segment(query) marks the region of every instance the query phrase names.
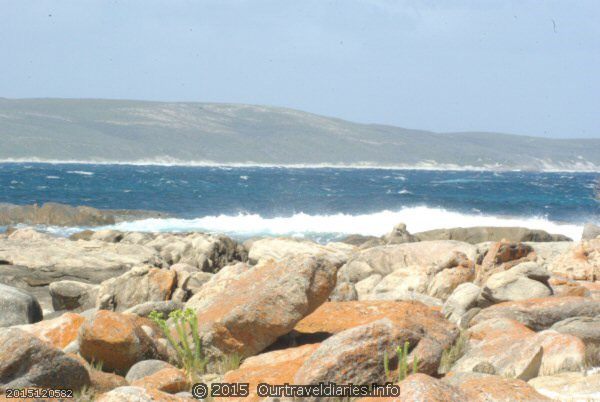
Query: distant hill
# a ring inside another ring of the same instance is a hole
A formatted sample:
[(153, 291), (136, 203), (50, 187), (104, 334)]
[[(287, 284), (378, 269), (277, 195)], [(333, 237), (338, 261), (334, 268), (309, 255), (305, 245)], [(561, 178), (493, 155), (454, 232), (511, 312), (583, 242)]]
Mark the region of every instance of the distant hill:
[(0, 99), (0, 160), (19, 159), (106, 161), (175, 160), (182, 162), (246, 163), (269, 164), (358, 164), (431, 167), (463, 167), (540, 170), (545, 169), (600, 170), (600, 139), (552, 139), (492, 133), (439, 133), (373, 124), (361, 124), (285, 108), (234, 104), (155, 102), (115, 100), (61, 99)]

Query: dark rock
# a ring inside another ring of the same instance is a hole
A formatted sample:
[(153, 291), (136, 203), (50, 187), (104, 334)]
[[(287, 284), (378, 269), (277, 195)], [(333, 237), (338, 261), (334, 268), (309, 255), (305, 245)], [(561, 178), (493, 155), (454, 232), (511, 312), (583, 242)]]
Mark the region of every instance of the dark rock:
[(23, 291), (16, 288), (0, 284), (0, 327), (7, 327), (15, 325), (34, 323), (43, 320), (43, 315), (39, 302), (31, 295)]

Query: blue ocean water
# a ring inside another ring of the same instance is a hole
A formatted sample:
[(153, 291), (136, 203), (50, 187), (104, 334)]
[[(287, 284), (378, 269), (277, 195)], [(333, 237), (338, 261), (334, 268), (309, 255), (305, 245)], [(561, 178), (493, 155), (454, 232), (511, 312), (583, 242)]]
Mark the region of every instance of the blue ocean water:
[(486, 224), (536, 227), (575, 236), (584, 222), (600, 222), (600, 203), (598, 199), (600, 176), (596, 173), (545, 173), (523, 172), (457, 171), (325, 168), (206, 167), (21, 163), (1, 163), (0, 168), (0, 202), (23, 204), (53, 202), (113, 209), (143, 209), (170, 213), (174, 218), (121, 224), (119, 228), (141, 230), (200, 230), (245, 235), (268, 234), (288, 234), (332, 238), (351, 233), (380, 235), (390, 230), (394, 224), (404, 221), (413, 232), (432, 228)]

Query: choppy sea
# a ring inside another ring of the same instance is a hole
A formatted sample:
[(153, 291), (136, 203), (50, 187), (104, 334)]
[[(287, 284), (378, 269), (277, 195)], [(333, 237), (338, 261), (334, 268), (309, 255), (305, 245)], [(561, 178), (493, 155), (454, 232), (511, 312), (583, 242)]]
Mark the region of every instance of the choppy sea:
[[(168, 212), (173, 218), (122, 222), (112, 227), (123, 230), (156, 231), (199, 231), (223, 233), (239, 238), (261, 235), (288, 235), (311, 238), (322, 242), (338, 239), (349, 234), (381, 235), (390, 231), (396, 223), (405, 222), (410, 232), (446, 227), (492, 225), (537, 228), (579, 239), (584, 222), (600, 223), (600, 177), (599, 173), (547, 172), (518, 172), (328, 168), (237, 167), (82, 164), (0, 163), (0, 202), (23, 204), (53, 202), (113, 209), (141, 209)], [(67, 234), (83, 228), (50, 228), (44, 229), (61, 234)]]

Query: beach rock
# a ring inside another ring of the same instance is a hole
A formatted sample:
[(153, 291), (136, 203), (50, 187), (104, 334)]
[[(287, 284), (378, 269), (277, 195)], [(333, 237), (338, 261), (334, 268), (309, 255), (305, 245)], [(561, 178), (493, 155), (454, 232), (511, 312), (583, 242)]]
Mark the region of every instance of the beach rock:
[(141, 387), (152, 390), (156, 390), (172, 394), (189, 390), (191, 385), (187, 377), (183, 371), (173, 367), (166, 367), (154, 373), (131, 382), (131, 385)]
[(171, 300), (167, 301), (152, 301), (143, 303), (132, 307), (124, 311), (124, 313), (136, 314), (141, 317), (147, 317), (154, 311), (161, 313), (166, 317), (173, 311), (178, 310), (182, 310), (184, 307), (184, 303), (176, 301)]
[(340, 240), (340, 242), (348, 244), (359, 247), (363, 246), (367, 244), (372, 244), (372, 246), (378, 245), (382, 245), (384, 241), (380, 238), (375, 236), (367, 236), (358, 234), (354, 234), (346, 237)]
[(535, 335), (535, 339), (543, 347), (543, 354), (542, 361), (538, 375), (548, 375), (560, 372), (569, 371), (580, 371), (584, 369), (586, 357), (586, 347), (584, 342), (576, 336), (566, 334), (562, 334), (552, 330), (546, 330), (540, 332)]
[(200, 331), (205, 353), (211, 358), (236, 353), (243, 357), (254, 355), (261, 351), (271, 344), (280, 336), (286, 334), (304, 317), (312, 312), (327, 299), (335, 285), (337, 267), (327, 259), (320, 257), (298, 255), (278, 261), (269, 260), (243, 272), (228, 282), (226, 287), (219, 291), (214, 290), (205, 297), (189, 301), (185, 307), (195, 309), (200, 327)]
[(76, 281), (64, 280), (50, 283), (49, 288), (49, 292), (52, 298), (52, 304), (55, 311), (66, 310), (75, 310), (82, 311), (91, 308), (95, 306), (99, 286)]
[(551, 326), (551, 329), (563, 334), (573, 335), (581, 339), (587, 344), (595, 344), (600, 345), (600, 315), (593, 317), (573, 317), (557, 322)]
[(521, 380), (492, 375), (487, 376), (473, 377), (467, 378), (458, 384), (458, 388), (466, 395), (465, 401), (492, 401), (497, 402), (530, 401), (540, 402), (552, 400), (537, 392), (532, 386)]
[(428, 295), (445, 301), (459, 285), (472, 282), (475, 277), (475, 266), (473, 262), (470, 262), (470, 264), (444, 269), (436, 274), (431, 282), (429, 282), (427, 293)]
[(141, 266), (133, 268), (128, 272), (118, 277), (109, 279), (101, 283), (98, 290), (97, 303), (97, 308), (118, 311), (123, 311), (129, 308), (146, 302), (165, 301), (169, 300), (177, 284), (177, 274), (173, 271), (162, 269), (153, 268), (149, 266)]
[(353, 301), (358, 300), (358, 294), (355, 285), (347, 282), (345, 282), (335, 287), (329, 298), (330, 301)]
[(34, 297), (24, 291), (8, 286), (0, 284), (0, 327), (6, 327), (23, 324), (34, 323), (42, 320), (43, 316), (40, 305)]
[(548, 270), (554, 275), (576, 280), (589, 281), (595, 281), (600, 280), (600, 239), (596, 239), (581, 242), (572, 246), (569, 250), (552, 260), (548, 265)]
[(495, 273), (505, 271), (523, 262), (532, 261), (535, 257), (532, 246), (522, 243), (513, 243), (504, 241), (500, 241), (491, 245), (481, 263), (475, 283), (479, 285), (485, 283), (490, 276)]
[(234, 262), (247, 260), (247, 254), (243, 246), (228, 237), (220, 235), (212, 235), (195, 232), (191, 233), (162, 233), (152, 234), (150, 238), (140, 236), (136, 233), (126, 233), (120, 243), (141, 244), (156, 251), (162, 260), (169, 266), (176, 264), (187, 264), (206, 272), (216, 272), (225, 266)]
[(441, 307), (443, 303), (442, 300), (437, 298), (413, 291), (401, 289), (395, 289), (387, 292), (377, 293), (370, 293), (361, 298), (360, 296), (358, 300), (365, 301), (414, 301), (419, 302), (431, 307)]
[(166, 368), (172, 368), (173, 366), (166, 362), (161, 360), (153, 359), (143, 360), (136, 363), (129, 369), (125, 377), (128, 382), (131, 383), (142, 378), (150, 376)]
[[(424, 402), (462, 402), (467, 400), (466, 396), (460, 389), (440, 380), (421, 373), (411, 374), (399, 383), (400, 387), (401, 400), (407, 401)], [(382, 399), (380, 398), (372, 398), (375, 399)]]
[[(452, 344), (458, 335), (458, 331), (454, 325), (445, 320), (439, 312), (419, 302), (365, 301), (356, 301), (354, 302), (331, 302), (325, 303), (312, 313), (299, 322), (294, 329), (299, 335), (335, 334), (385, 318), (391, 321), (397, 329), (414, 334), (415, 353), (419, 360), (419, 372), (436, 374), (443, 350)], [(333, 321), (331, 317), (337, 317)]]
[(76, 391), (89, 384), (90, 380), (87, 370), (78, 360), (66, 355), (61, 351), (40, 340), (27, 332), (14, 328), (0, 330), (0, 389), (34, 387), (55, 388), (59, 385), (64, 388), (71, 389)]
[(123, 377), (113, 373), (108, 373), (88, 367), (88, 371), (90, 378), (90, 386), (95, 392), (99, 393), (103, 393), (108, 392), (116, 388), (124, 386), (128, 386), (130, 384)]
[(390, 320), (385, 318), (370, 323), (345, 330), (336, 334), (326, 340), (306, 359), (294, 376), (294, 384), (313, 384), (333, 382), (340, 384), (345, 384), (349, 383), (358, 384), (385, 383), (386, 379), (383, 365), (384, 355), (395, 356), (395, 348), (407, 341), (413, 346), (416, 342), (416, 334), (399, 328)]
[(508, 301), (526, 300), (526, 299), (546, 297), (552, 295), (552, 290), (548, 284), (549, 275), (545, 269), (533, 262), (524, 262), (506, 271), (497, 272), (493, 274), (486, 280), (481, 296), (492, 303)]
[(554, 400), (569, 401), (588, 401), (597, 400), (600, 396), (600, 373), (586, 375), (580, 372), (567, 372), (546, 376), (542, 376), (529, 380), (528, 384), (537, 390), (537, 392)]
[(155, 250), (139, 245), (119, 243), (109, 243), (98, 241), (71, 241), (67, 239), (40, 233), (28, 228), (17, 230), (6, 238), (0, 238), (0, 260), (8, 261), (12, 265), (24, 267), (20, 273), (22, 280), (27, 281), (30, 285), (43, 286), (59, 280), (73, 280), (94, 283), (99, 283), (109, 278), (121, 275), (132, 267), (141, 265), (162, 266), (163, 262)]
[(556, 323), (568, 318), (581, 316), (588, 317), (594, 317), (600, 314), (600, 301), (581, 297), (549, 297), (542, 298), (500, 303), (484, 309), (475, 316), (471, 322), (471, 325), (475, 325), (484, 321), (491, 319), (507, 318), (519, 321), (528, 327), (536, 331), (547, 329)]
[(405, 223), (399, 223), (394, 227), (392, 231), (383, 238), (386, 244), (398, 244), (414, 242), (418, 241), (418, 239), (407, 231)]
[(249, 383), (250, 394), (248, 398), (244, 399), (253, 401), (260, 400), (256, 392), (259, 383), (278, 384), (293, 383), (295, 374), (306, 360), (321, 344), (309, 344), (300, 346), (281, 350), (273, 351), (250, 357), (243, 362), (238, 369), (232, 370), (225, 374), (223, 381), (230, 383)]
[(85, 320), (82, 316), (74, 313), (65, 313), (60, 316), (53, 319), (41, 321), (34, 324), (23, 325), (16, 327), (22, 330), (29, 333), (56, 348), (62, 349), (77, 339), (79, 329)]
[[(238, 279), (242, 274), (248, 271), (251, 267), (246, 263), (237, 263), (223, 267), (217, 274), (208, 274), (212, 276), (197, 288), (194, 291), (194, 295), (188, 300), (187, 305), (192, 306), (205, 299), (209, 299), (225, 292), (229, 285), (231, 283)], [(191, 276), (186, 286), (189, 288), (192, 278)]]
[(249, 251), (248, 256), (250, 263), (255, 264), (262, 260), (266, 260), (270, 259), (279, 260), (289, 257), (299, 255), (321, 256), (331, 260), (334, 265), (340, 265), (346, 261), (355, 248), (349, 244), (341, 243), (330, 243), (326, 245), (321, 245), (311, 241), (288, 238), (267, 238), (253, 241)]
[(445, 302), (441, 310), (445, 317), (452, 322), (456, 323), (471, 309), (477, 306), (477, 302), (481, 292), (481, 288), (469, 282), (458, 285)]
[(584, 227), (581, 240), (588, 240), (595, 239), (599, 237), (600, 237), (600, 226), (591, 223), (587, 223)]
[(78, 338), (80, 346), (80, 354), (89, 362), (103, 362), (103, 368), (107, 370), (113, 370), (119, 374), (125, 374), (136, 363), (140, 361), (155, 358), (167, 359), (165, 354), (158, 345), (158, 330), (150, 320), (130, 314), (122, 314), (104, 310), (100, 310), (89, 320), (81, 326)]
[(190, 397), (173, 395), (156, 390), (133, 386), (124, 386), (112, 390), (97, 397), (96, 402), (193, 402), (197, 400)]
[(115, 223), (114, 213), (84, 206), (74, 207), (67, 205), (55, 203), (45, 203), (40, 208), (37, 204), (31, 205), (17, 205), (0, 203), (0, 226), (13, 225), (21, 223), (36, 225), (79, 226), (95, 226), (110, 225)]
[(414, 236), (421, 241), (442, 240), (454, 240), (474, 244), (491, 241), (494, 242), (505, 240), (513, 242), (545, 242), (570, 241), (571, 239), (563, 235), (557, 234), (550, 234), (542, 230), (538, 230), (519, 227), (475, 227), (461, 228), (439, 229), (416, 233)]

